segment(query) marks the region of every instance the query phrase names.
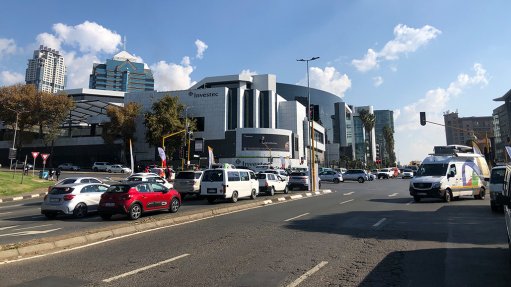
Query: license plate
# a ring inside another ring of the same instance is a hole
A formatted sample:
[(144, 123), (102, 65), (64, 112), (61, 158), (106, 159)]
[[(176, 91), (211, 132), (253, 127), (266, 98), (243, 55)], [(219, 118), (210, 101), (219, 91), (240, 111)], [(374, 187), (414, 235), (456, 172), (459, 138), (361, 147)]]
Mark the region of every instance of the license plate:
[(213, 188), (208, 188), (207, 191), (207, 193), (217, 193), (217, 189)]
[(107, 207), (111, 207), (115, 206), (115, 203), (105, 203), (106, 208)]
[(60, 199), (58, 198), (50, 198), (50, 202), (60, 202)]
[(417, 195), (427, 195), (427, 193), (422, 192), (418, 192), (420, 193), (417, 193)]

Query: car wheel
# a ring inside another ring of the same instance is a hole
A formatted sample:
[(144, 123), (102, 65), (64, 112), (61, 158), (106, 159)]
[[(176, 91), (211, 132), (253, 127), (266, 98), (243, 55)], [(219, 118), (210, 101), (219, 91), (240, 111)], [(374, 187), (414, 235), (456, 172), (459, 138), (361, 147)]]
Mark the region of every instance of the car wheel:
[(208, 204), (209, 203), (211, 204), (214, 203), (216, 199), (213, 197), (207, 197)]
[(111, 170), (107, 170), (108, 173), (112, 173), (112, 171)]
[(415, 202), (417, 203), (421, 201), (421, 197), (417, 196), (412, 197), (414, 198), (414, 202)]
[(125, 173), (125, 171), (123, 170), (121, 170), (121, 173)]
[(364, 183), (364, 181), (365, 181), (363, 177), (359, 177), (358, 180), (359, 183)]
[(180, 202), (178, 198), (174, 197), (171, 201), (169, 205), (170, 205), (170, 210), (169, 208), (170, 213), (175, 213), (179, 210), (180, 206)]
[(444, 196), (443, 201), (447, 203), (449, 203), (450, 202), (452, 198), (451, 194), (449, 190), (446, 190)]
[(96, 172), (98, 171), (98, 168), (94, 168), (93, 171)]
[(287, 185), (286, 187), (285, 185), (284, 194), (288, 194), (289, 193), (289, 189)]
[(340, 180), (336, 178), (332, 181), (337, 184), (340, 183)]
[(481, 188), (479, 194), (478, 199), (483, 200), (485, 199), (485, 189), (483, 188)]
[(231, 200), (232, 203), (236, 203), (238, 200), (238, 193), (237, 191), (233, 191), (232, 195)]
[(139, 219), (142, 213), (142, 206), (141, 208), (140, 204), (133, 204), (130, 208), (128, 212), (128, 215), (129, 219), (134, 220)]
[(271, 188), (270, 186), (269, 193), (272, 197), (273, 195), (274, 197), (275, 192), (275, 188), (272, 186)]
[(45, 215), (47, 219), (54, 219), (58, 216), (57, 215), (56, 213), (46, 213), (43, 215)]
[(255, 189), (252, 189), (251, 196), (249, 197), (253, 200), (256, 199), (257, 195), (257, 193)]
[(110, 220), (112, 216), (112, 214), (105, 213), (101, 213), (100, 216), (103, 220)]
[(77, 218), (82, 218), (86, 216), (87, 214), (87, 205), (83, 203), (78, 203), (80, 204), (77, 204), (73, 211), (73, 216)]

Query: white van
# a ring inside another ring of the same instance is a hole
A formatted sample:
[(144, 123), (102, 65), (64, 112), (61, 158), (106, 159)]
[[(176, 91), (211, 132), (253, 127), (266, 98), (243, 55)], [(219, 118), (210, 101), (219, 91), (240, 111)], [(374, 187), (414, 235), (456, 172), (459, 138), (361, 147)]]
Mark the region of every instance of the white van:
[(459, 152), (455, 149), (450, 150), (453, 153), (448, 153), (448, 145), (442, 152), (433, 154), (425, 158), (420, 166), (416, 175), (410, 182), (409, 191), (415, 202), (419, 202), (423, 198), (440, 198), (449, 203), (453, 197), (457, 198), (461, 196), (473, 196), (477, 199), (484, 199), (489, 179), (489, 169), (485, 159), (482, 155), (478, 154), (463, 152)]
[(208, 202), (212, 203), (217, 199), (229, 199), (233, 203), (237, 202), (238, 198), (249, 197), (254, 200), (259, 193), (259, 182), (254, 172), (246, 169), (231, 169), (219, 168), (217, 169), (209, 169), (204, 171), (201, 181), (200, 195), (207, 198)]

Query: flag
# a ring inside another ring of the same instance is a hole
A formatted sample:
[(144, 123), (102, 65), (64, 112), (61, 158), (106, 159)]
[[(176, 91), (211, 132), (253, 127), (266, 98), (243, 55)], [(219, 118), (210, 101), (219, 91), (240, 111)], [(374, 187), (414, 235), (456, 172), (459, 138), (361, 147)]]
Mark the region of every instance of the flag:
[(481, 154), (482, 156), (482, 153), (477, 144), (474, 140), (472, 143), (473, 149), (475, 154)]
[(163, 168), (166, 167), (166, 155), (164, 149), (160, 147), (158, 147), (158, 152), (162, 162), (162, 166)]
[(214, 160), (213, 147), (212, 149), (209, 145), (208, 148), (208, 154), (209, 164), (209, 168), (212, 168), (212, 166), (215, 162)]
[(134, 166), (134, 160), (133, 156), (132, 143), (131, 139), (129, 139), (130, 154), (131, 168), (132, 174), (135, 171)]
[(509, 159), (510, 157), (511, 159), (511, 147), (509, 146), (505, 146), (506, 151)]

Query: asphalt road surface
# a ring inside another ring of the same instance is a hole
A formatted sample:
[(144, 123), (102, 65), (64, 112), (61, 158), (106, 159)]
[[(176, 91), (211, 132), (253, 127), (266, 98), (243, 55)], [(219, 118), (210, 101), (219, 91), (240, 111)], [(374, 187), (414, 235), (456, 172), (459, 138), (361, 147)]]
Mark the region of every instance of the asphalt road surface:
[(338, 192), (262, 207), (138, 234), (56, 254), (0, 265), (0, 281), (3, 286), (269, 286), (511, 286), (511, 277), (508, 248), (503, 215), (490, 212), (489, 200), (461, 199), (447, 204), (434, 199), (415, 204), (408, 194), (408, 180), (394, 179), (362, 183), (350, 182), (322, 186)]

